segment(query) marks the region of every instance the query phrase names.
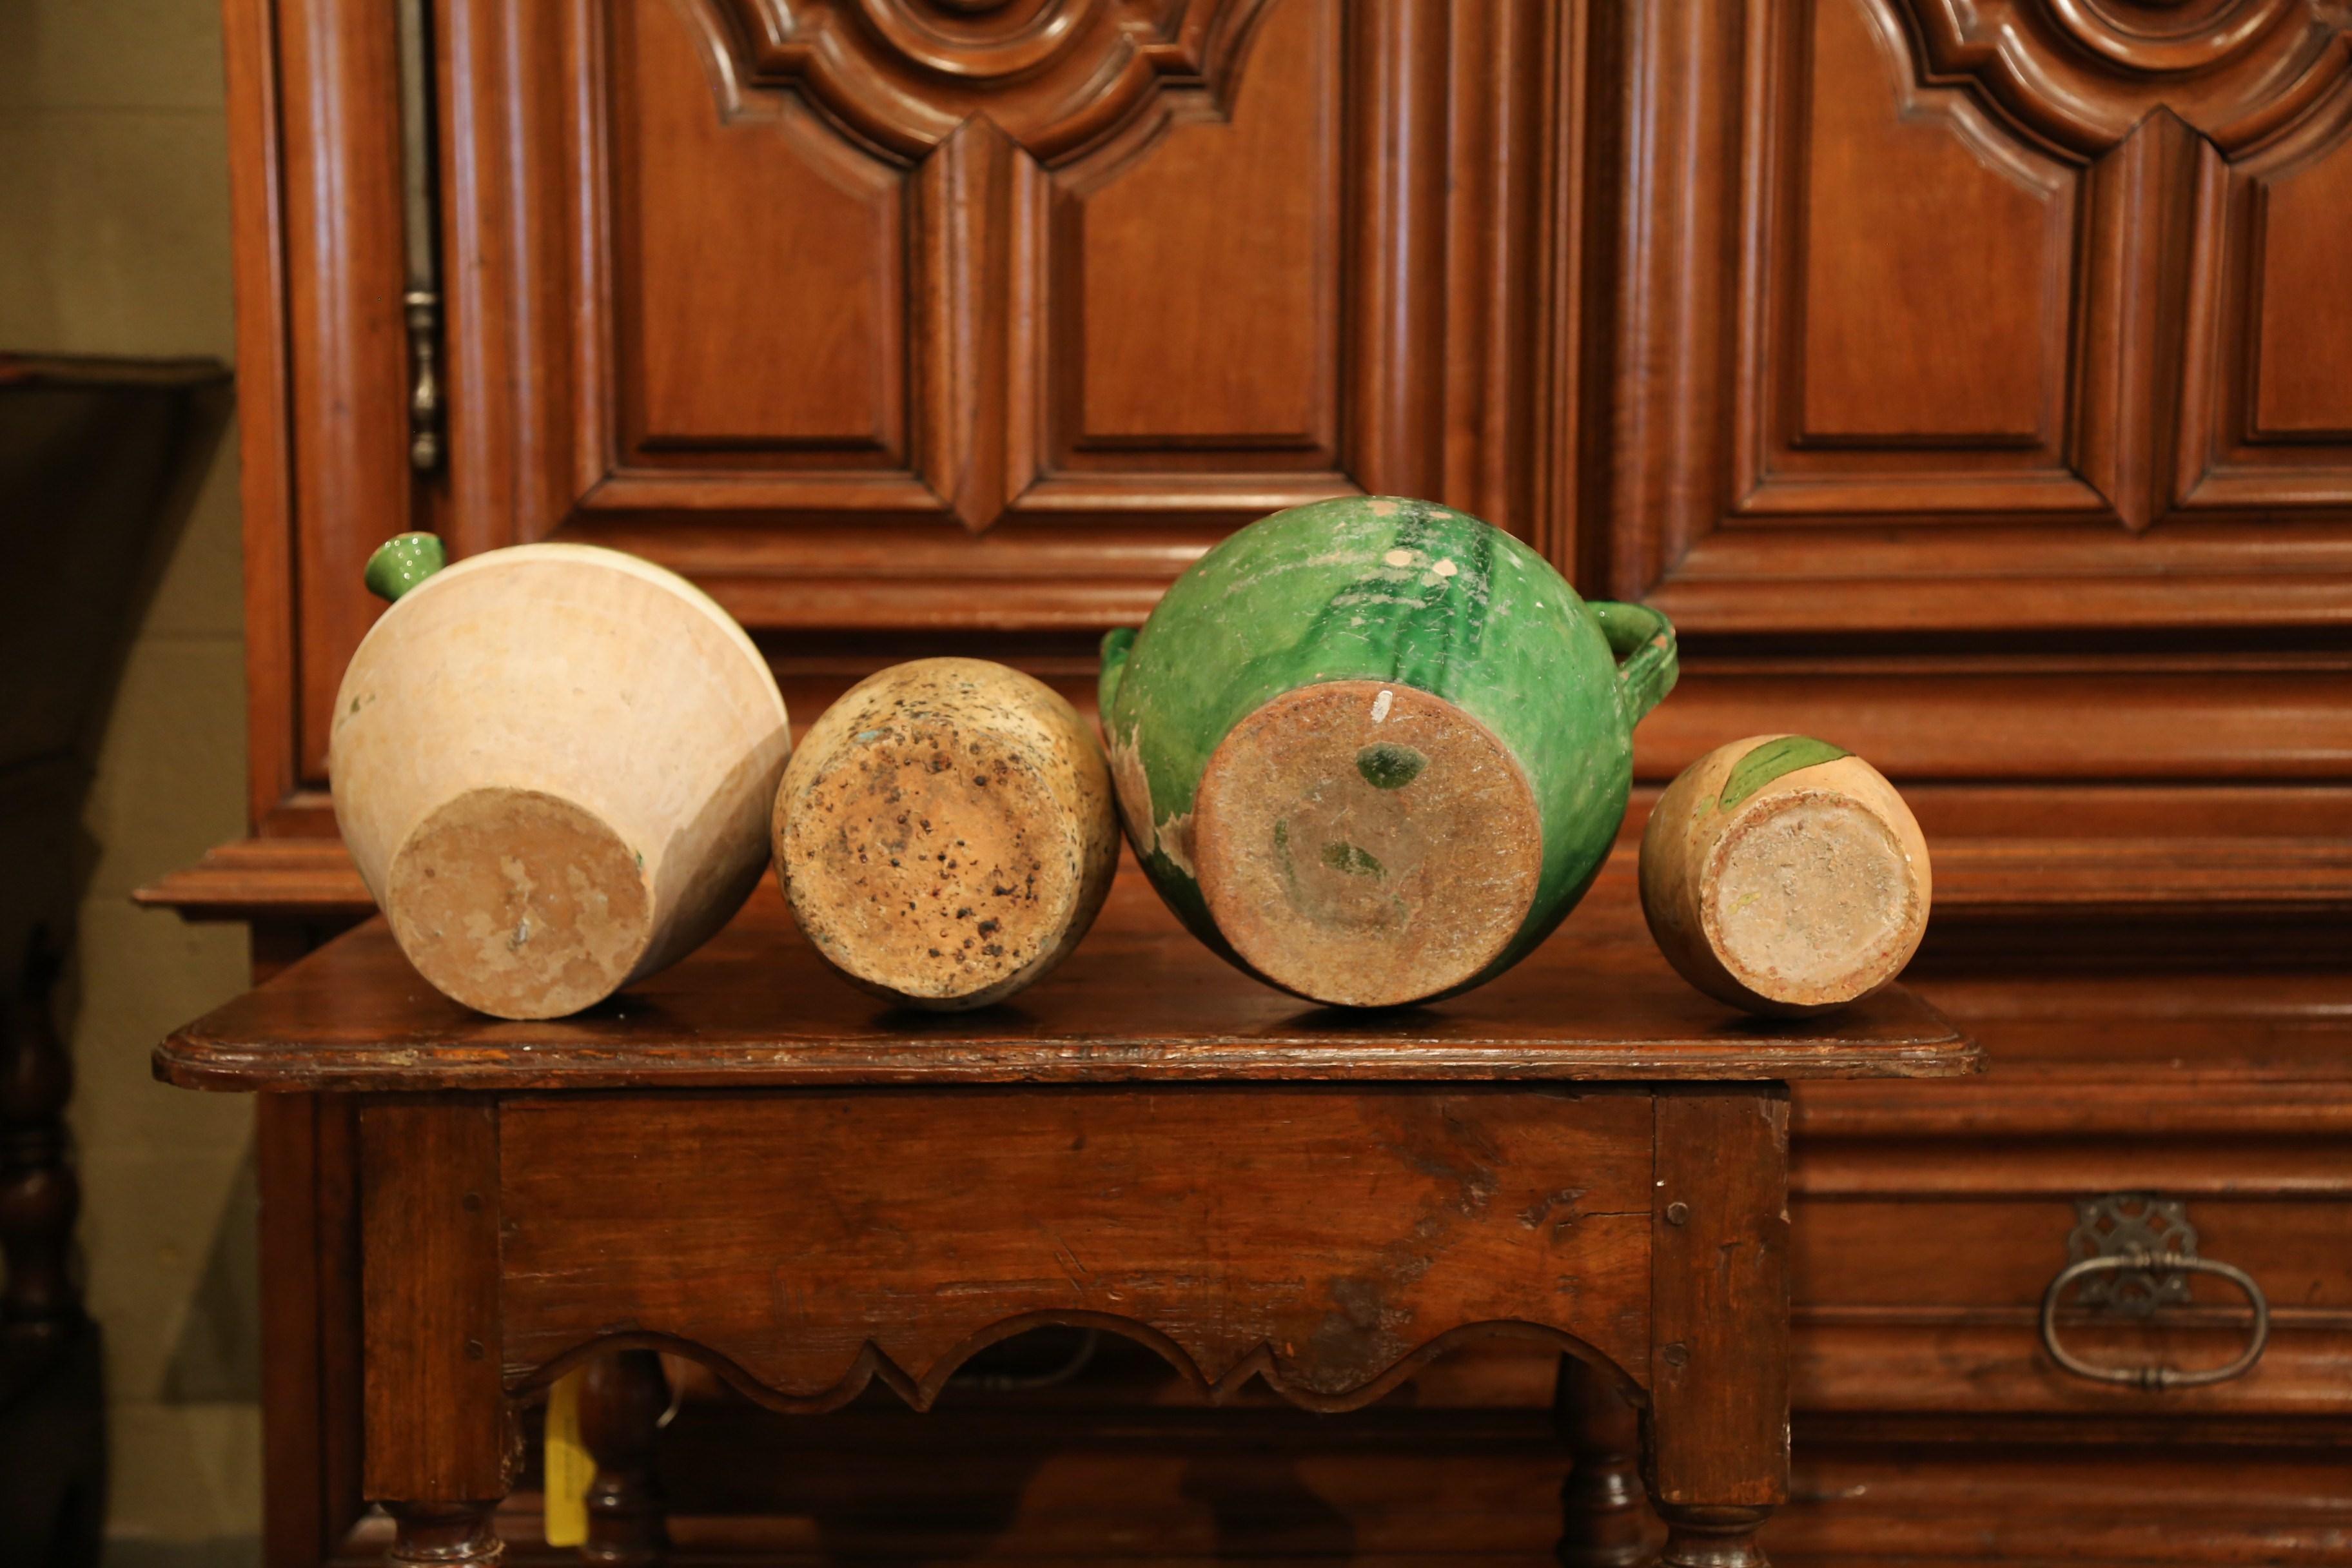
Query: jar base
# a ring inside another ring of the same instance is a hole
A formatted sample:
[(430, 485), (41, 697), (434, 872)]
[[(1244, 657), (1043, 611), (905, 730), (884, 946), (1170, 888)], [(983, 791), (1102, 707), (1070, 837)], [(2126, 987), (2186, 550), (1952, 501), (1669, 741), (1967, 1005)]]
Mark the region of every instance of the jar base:
[(1197, 795), (1193, 838), (1197, 881), (1222, 935), (1249, 966), (1275, 984), (1320, 1003), (1383, 1007), (1422, 1000), (1464, 985), (1500, 956), (1524, 924), (1538, 888), (1544, 844), (1535, 795), (1519, 763), (1490, 729), (1456, 705), (1407, 685), (1353, 679), (1310, 684), (1273, 699), (1234, 725), (1210, 757)]
[(1777, 795), (1742, 815), (1714, 850), (1701, 888), (1700, 910), (1706, 937), (1732, 981), (1756, 1001), (1780, 1012), (1806, 1013), (1848, 1005), (1895, 978), (1917, 946), (1927, 915), (1915, 866), (1885, 822), (1855, 799), (1828, 791), (1801, 790)]
[(979, 723), (942, 719), (898, 721), (847, 739), (819, 763), (814, 745), (803, 746), (810, 767), (790, 772), (776, 813), (776, 856), (788, 901), (802, 930), (825, 958), (848, 977), (881, 995), (917, 1006), (954, 1010), (982, 1005), (1013, 994), (1060, 956), (1092, 910), (1079, 910), (1086, 828), (1015, 742)]
[(603, 1000), (627, 982), (651, 945), (654, 931), (652, 899), (638, 855), (605, 821), (572, 802), (542, 792), (499, 785), (466, 791), (440, 805), (410, 833), (392, 860), (383, 901), (396, 941), (425, 979), (449, 997), (483, 1013), (510, 1020), (566, 1016)]

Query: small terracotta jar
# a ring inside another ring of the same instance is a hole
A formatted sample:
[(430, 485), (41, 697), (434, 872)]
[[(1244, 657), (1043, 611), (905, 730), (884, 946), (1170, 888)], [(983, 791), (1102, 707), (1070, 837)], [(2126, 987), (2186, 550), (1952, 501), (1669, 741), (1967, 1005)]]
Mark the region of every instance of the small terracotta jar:
[(822, 956), (859, 986), (896, 1002), (934, 1009), (973, 1008), (1006, 998), (1042, 977), (1076, 946), (1100, 910), (1117, 865), (1118, 832), (1108, 769), (1092, 729), (1061, 696), (1029, 676), (990, 661), (943, 657), (899, 665), (864, 679), (815, 721), (785, 771), (772, 816), (772, 847), (780, 880), (801, 928)]
[(354, 652), (336, 700), (329, 753), (334, 806), (345, 842), (403, 950), (430, 984), (467, 1006), (508, 1018), (547, 1018), (576, 1012), (693, 951), (739, 909), (766, 865), (765, 816), (791, 746), (785, 708), (769, 667), (743, 630), (710, 599), (677, 575), (623, 552), (564, 543), (494, 550), (444, 569), (440, 541), (420, 533), (391, 541), (369, 564), (369, 585), (394, 602)]
[(1802, 1016), (1850, 1004), (1895, 978), (1918, 947), (1928, 918), (1932, 889), (1927, 847), (1914, 816), (1890, 783), (1865, 761), (1827, 742), (1799, 735), (1758, 735), (1715, 749), (1682, 773), (1657, 801), (1643, 835), (1640, 861), (1641, 894), (1651, 930), (1668, 961), (1696, 988), (1730, 1005), (1766, 1015)]
[(1244, 528), (1207, 552), (1173, 584), (1139, 633), (1115, 631), (1106, 639), (1099, 700), (1124, 819), (1139, 860), (1171, 909), (1216, 950), (1275, 984), (1327, 1005), (1405, 1005), (1457, 991), (1501, 973), (1556, 927), (1590, 884), (1621, 825), (1631, 788), (1632, 731), (1675, 680), (1675, 637), (1664, 616), (1640, 605), (1584, 602), (1550, 564), (1516, 538), (1442, 504), (1401, 498), (1351, 497), (1289, 509)]

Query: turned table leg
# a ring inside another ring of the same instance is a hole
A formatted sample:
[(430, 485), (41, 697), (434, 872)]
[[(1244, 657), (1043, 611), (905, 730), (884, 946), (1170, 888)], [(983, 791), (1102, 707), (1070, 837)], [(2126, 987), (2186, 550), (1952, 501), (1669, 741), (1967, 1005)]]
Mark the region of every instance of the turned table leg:
[(669, 1394), (657, 1353), (632, 1349), (599, 1358), (588, 1364), (580, 1395), (582, 1438), (597, 1468), (586, 1499), (588, 1535), (582, 1549), (583, 1560), (612, 1568), (657, 1568), (667, 1560), (667, 1545), (663, 1497), (654, 1461), (656, 1436)]
[(517, 1433), (500, 1374), (495, 1108), (455, 1097), (398, 1097), (366, 1102), (360, 1112), (362, 1258), (363, 1492), (394, 1517), (397, 1535), (386, 1560), (397, 1567), (496, 1564), (503, 1554), (491, 1521), (498, 1503), (510, 1488), (518, 1457)]
[(1645, 1506), (1639, 1474), (1640, 1438), (1638, 1412), (1606, 1377), (1578, 1356), (1560, 1356), (1553, 1401), (1556, 1429), (1571, 1452), (1571, 1467), (1560, 1490), (1564, 1530), (1555, 1555), (1565, 1568), (1637, 1568), (1652, 1560)]
[(495, 1502), (387, 1502), (384, 1506), (396, 1524), (396, 1539), (387, 1553), (387, 1563), (396, 1568), (439, 1568), (447, 1564), (494, 1564), (502, 1558), (502, 1547), (491, 1528)]
[(1769, 1568), (1766, 1556), (1753, 1537), (1771, 1510), (1763, 1507), (1693, 1507), (1661, 1505), (1668, 1525), (1668, 1538), (1660, 1561), (1662, 1568)]
[(1652, 1500), (1667, 1526), (1664, 1568), (1764, 1568), (1767, 1560), (1755, 1533), (1788, 1492), (1787, 1098), (1784, 1085), (1662, 1087), (1656, 1093), (1652, 1296), (1651, 1416), (1644, 1473)]

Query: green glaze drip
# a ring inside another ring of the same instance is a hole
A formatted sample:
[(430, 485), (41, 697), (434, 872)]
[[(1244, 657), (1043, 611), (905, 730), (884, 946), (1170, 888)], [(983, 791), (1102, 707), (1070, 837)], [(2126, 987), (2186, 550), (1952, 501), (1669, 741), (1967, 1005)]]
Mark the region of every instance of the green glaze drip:
[(1130, 652), (1138, 634), (1136, 628), (1119, 627), (1107, 632), (1100, 643), (1100, 665), (1097, 688), (1098, 711), (1106, 717), (1111, 713)]
[(1243, 670), (1243, 684), (1256, 685), (1278, 669), (1296, 663), (1301, 649), (1359, 647), (1370, 651), (1375, 664), (1364, 672), (1451, 698), (1458, 667), (1475, 660), (1484, 643), (1493, 588), (1495, 542), (1502, 535), (1479, 521), (1429, 501), (1385, 498), (1375, 504), (1391, 509), (1378, 516), (1388, 534), (1388, 543), (1368, 565), (1327, 596), (1296, 644), (1265, 654)]
[(1742, 756), (1728, 773), (1717, 802), (1717, 809), (1729, 810), (1767, 784), (1790, 773), (1850, 755), (1846, 750), (1811, 737), (1791, 734), (1761, 743)]
[(369, 591), (388, 602), (394, 602), (448, 564), (446, 548), (440, 538), (430, 532), (413, 531), (401, 533), (383, 543), (372, 555), (364, 570), (363, 582)]
[(1359, 847), (1339, 841), (1324, 844), (1321, 852), (1321, 859), (1326, 866), (1347, 874), (1372, 877), (1376, 881), (1385, 878), (1385, 868), (1379, 859)]
[(1272, 838), (1276, 858), (1289, 901), (1295, 907), (1300, 906), (1302, 896), (1298, 884), (1297, 869), (1290, 854), (1286, 819), (1277, 818), (1273, 826)]
[(1362, 748), (1357, 752), (1356, 764), (1359, 773), (1377, 789), (1391, 790), (1402, 788), (1412, 782), (1427, 765), (1428, 757), (1413, 747), (1391, 742), (1378, 742)]

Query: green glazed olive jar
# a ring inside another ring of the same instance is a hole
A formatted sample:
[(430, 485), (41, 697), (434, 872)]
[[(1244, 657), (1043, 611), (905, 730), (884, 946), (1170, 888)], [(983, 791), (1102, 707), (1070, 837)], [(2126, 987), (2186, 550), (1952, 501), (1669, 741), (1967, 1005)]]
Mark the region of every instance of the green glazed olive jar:
[(1437, 503), (1397, 498), (1345, 498), (1289, 509), (1244, 528), (1209, 552), (1173, 584), (1141, 628), (1106, 637), (1098, 696), (1124, 825), (1141, 863), (1166, 902), (1202, 941), (1267, 982), (1321, 1003), (1362, 1006), (1398, 1005), (1464, 990), (1502, 973), (1549, 933), (1586, 890), (1615, 837), (1630, 797), (1633, 727), (1672, 689), (1676, 670), (1673, 627), (1645, 606), (1582, 601), (1556, 570), (1516, 538)]

